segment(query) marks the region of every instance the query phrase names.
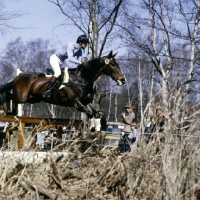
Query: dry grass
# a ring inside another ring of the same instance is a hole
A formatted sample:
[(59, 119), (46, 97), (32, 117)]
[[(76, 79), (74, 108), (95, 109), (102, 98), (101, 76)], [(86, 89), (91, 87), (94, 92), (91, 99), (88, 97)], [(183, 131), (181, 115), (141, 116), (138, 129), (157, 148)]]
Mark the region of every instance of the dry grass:
[[(114, 149), (112, 150), (104, 149), (99, 151), (94, 142), (89, 142), (82, 139), (77, 139), (55, 147), (52, 151), (61, 153), (55, 154), (49, 153), (42, 159), (31, 162), (29, 159), (23, 159), (23, 152), (21, 157), (12, 156), (8, 157), (2, 157), (0, 169), (1, 176), (0, 179), (0, 199), (39, 199), (74, 199), (103, 200), (107, 199), (116, 200), (120, 199), (129, 200), (150, 200), (154, 199), (181, 200), (196, 199), (200, 186), (199, 182), (200, 166), (199, 162), (200, 148), (199, 143), (200, 139), (198, 130), (199, 122), (194, 120), (190, 125), (190, 129), (187, 131), (182, 130), (178, 131), (176, 126), (171, 121), (163, 134), (158, 134), (156, 139), (146, 145), (141, 134), (136, 143), (132, 145), (131, 152), (123, 154)], [(37, 155), (37, 149), (29, 150), (30, 156)], [(27, 152), (30, 140), (27, 140), (25, 147)], [(164, 141), (160, 142), (160, 137), (164, 137)], [(62, 152), (68, 153), (68, 155), (62, 155)]]

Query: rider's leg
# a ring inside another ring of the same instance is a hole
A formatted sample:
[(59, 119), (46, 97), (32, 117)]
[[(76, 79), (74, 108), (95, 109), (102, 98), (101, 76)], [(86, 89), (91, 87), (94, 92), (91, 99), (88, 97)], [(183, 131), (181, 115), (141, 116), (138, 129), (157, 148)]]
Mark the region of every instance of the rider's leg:
[(55, 76), (52, 76), (48, 86), (45, 93), (44, 92), (43, 96), (45, 99), (50, 99), (51, 96), (54, 91), (57, 79)]
[(67, 86), (67, 85), (69, 81), (68, 67), (65, 67), (64, 70), (64, 74), (63, 81), (60, 87), (58, 88), (61, 89), (66, 86)]
[(68, 67), (65, 67), (64, 72), (63, 84), (67, 84), (69, 81)]
[(57, 79), (57, 77), (59, 77), (61, 73), (60, 65), (62, 65), (62, 63), (58, 57), (54, 54), (50, 57), (50, 64), (54, 72), (54, 76), (52, 76), (48, 86), (45, 93), (43, 95), (44, 98), (49, 99), (50, 99), (51, 96), (54, 91)]

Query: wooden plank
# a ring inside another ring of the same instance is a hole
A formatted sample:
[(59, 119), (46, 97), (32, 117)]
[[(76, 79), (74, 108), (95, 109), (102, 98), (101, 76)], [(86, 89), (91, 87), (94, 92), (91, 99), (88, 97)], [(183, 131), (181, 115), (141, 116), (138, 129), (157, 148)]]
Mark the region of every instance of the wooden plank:
[(63, 119), (47, 118), (40, 118), (32, 117), (18, 116), (14, 116), (6, 115), (4, 116), (0, 116), (0, 121), (7, 122), (16, 122), (21, 121), (23, 123), (33, 124), (50, 125), (50, 124), (55, 125), (69, 125), (73, 124), (74, 126), (78, 126), (83, 124), (83, 120)]
[(113, 135), (107, 134), (105, 138), (106, 139), (120, 140), (121, 139), (121, 135)]
[(22, 149), (24, 145), (24, 131), (25, 123), (20, 123), (20, 126), (18, 128), (18, 149)]
[(18, 116), (4, 115), (6, 116), (0, 116), (0, 121), (7, 122), (17, 122), (21, 121), (21, 123), (32, 124), (40, 124), (41, 126), (54, 125), (60, 125), (73, 126), (77, 127), (79, 131), (83, 134), (83, 129), (84, 121), (82, 120), (65, 119), (47, 118), (38, 118), (34, 117)]
[(84, 122), (83, 120), (63, 119), (47, 118), (25, 117), (27, 116), (16, 116), (6, 115), (4, 116), (0, 116), (0, 121), (5, 122), (14, 122), (18, 124), (19, 124), (18, 131), (18, 149), (21, 149), (24, 145), (24, 132), (25, 124), (32, 124), (39, 125), (39, 128), (33, 129), (35, 130), (31, 133), (33, 134), (39, 129), (41, 130), (49, 128), (53, 126), (63, 125), (70, 126), (75, 126), (80, 132), (80, 134), (83, 134), (83, 130)]

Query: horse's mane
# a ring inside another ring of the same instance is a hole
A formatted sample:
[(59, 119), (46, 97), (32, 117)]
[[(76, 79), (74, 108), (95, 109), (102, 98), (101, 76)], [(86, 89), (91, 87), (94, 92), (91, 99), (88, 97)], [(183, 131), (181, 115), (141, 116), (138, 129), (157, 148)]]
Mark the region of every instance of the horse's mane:
[(99, 70), (100, 64), (102, 58), (100, 57), (93, 59), (89, 61), (89, 63), (90, 67), (94, 70)]
[(99, 71), (100, 67), (100, 62), (101, 58), (96, 58), (88, 61), (88, 66), (86, 67), (82, 67), (84, 66), (80, 65), (76, 68), (68, 69), (69, 74), (70, 78), (70, 82), (78, 81), (80, 83), (84, 84), (89, 81), (90, 81), (92, 77), (93, 80), (94, 75)]
[[(102, 58), (94, 58), (96, 59), (92, 59), (88, 61), (88, 65), (87, 68), (90, 69), (97, 70), (99, 68), (100, 64), (100, 59)], [(72, 68), (70, 69), (69, 67), (68, 71), (74, 72), (77, 71), (77, 68)], [(80, 66), (79, 64), (78, 68), (80, 71), (80, 68), (82, 68), (81, 64)]]
[(44, 75), (46, 74), (39, 72), (41, 73), (21, 73), (17, 76), (25, 76), (28, 77), (26, 76), (30, 77), (40, 75)]

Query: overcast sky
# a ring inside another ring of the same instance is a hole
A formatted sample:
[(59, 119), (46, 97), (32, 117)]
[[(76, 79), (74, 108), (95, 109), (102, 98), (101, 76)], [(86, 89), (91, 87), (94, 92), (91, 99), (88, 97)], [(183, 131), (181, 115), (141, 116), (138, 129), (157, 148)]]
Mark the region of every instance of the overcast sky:
[(75, 42), (78, 35), (83, 34), (74, 29), (73, 31), (73, 27), (63, 28), (59, 26), (64, 20), (64, 16), (60, 14), (58, 8), (54, 5), (46, 0), (22, 0), (18, 1), (12, 0), (5, 0), (5, 7), (4, 11), (17, 11), (30, 13), (25, 16), (18, 18), (13, 21), (13, 24), (18, 27), (31, 27), (28, 29), (9, 32), (5, 35), (0, 35), (0, 50), (5, 49), (8, 42), (10, 42), (20, 36), (24, 42), (35, 39), (39, 38), (46, 39), (50, 39), (51, 43), (54, 48), (58, 48), (62, 46), (61, 44), (74, 41)]

